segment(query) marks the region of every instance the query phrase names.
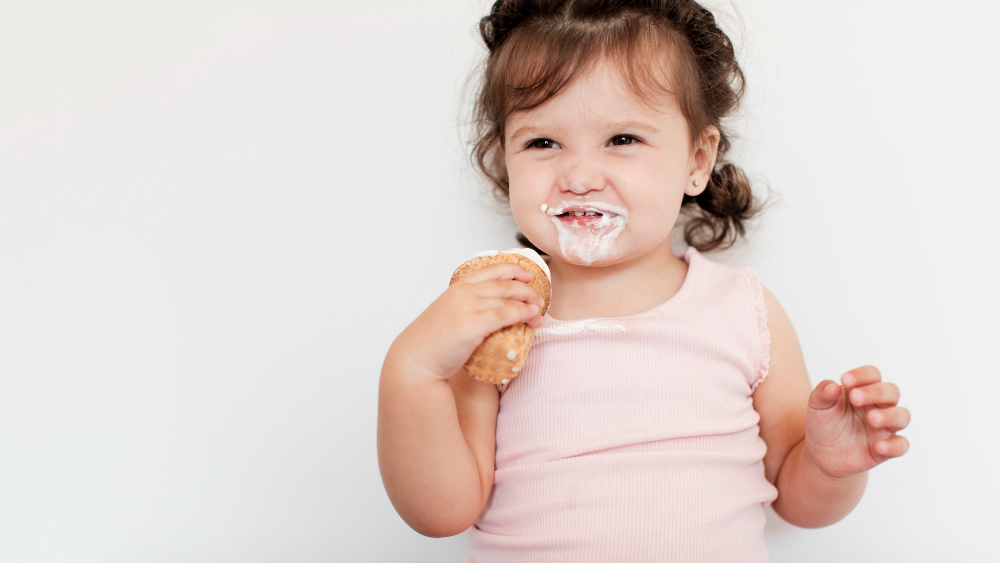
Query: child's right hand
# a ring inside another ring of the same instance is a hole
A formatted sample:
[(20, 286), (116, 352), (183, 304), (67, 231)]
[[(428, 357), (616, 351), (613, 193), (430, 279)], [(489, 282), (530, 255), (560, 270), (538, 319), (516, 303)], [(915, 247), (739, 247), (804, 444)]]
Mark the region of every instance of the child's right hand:
[(397, 337), (389, 351), (410, 370), (420, 372), (418, 376), (441, 380), (449, 379), (458, 372), (476, 349), (492, 332), (517, 323), (526, 323), (533, 328), (540, 328), (544, 323), (538, 313), (545, 302), (530, 284), (533, 278), (532, 274), (516, 264), (502, 263), (487, 266), (472, 272), (454, 283)]

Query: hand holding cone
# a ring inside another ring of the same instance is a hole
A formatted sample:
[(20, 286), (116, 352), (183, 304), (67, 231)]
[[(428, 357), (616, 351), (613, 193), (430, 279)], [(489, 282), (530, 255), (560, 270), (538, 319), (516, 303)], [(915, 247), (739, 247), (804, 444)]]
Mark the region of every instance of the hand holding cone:
[[(488, 336), (473, 353), (465, 364), (465, 368), (471, 376), (480, 381), (493, 384), (504, 383), (517, 376), (523, 367), (534, 336), (534, 329), (524, 323), (518, 323), (496, 331)], [(533, 274), (532, 286), (544, 300), (544, 307), (539, 311), (539, 315), (544, 315), (550, 303), (551, 288), (548, 270), (541, 258), (537, 253), (529, 249), (513, 249), (503, 252), (484, 252), (460, 265), (453, 274), (450, 283), (454, 283), (472, 271), (497, 263), (516, 263)]]

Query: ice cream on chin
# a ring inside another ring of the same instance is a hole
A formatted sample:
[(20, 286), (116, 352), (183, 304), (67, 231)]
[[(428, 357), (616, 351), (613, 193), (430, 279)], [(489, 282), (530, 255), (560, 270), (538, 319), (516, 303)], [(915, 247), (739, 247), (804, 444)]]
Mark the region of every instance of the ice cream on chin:
[(560, 250), (564, 257), (578, 260), (586, 266), (611, 257), (615, 254), (615, 242), (628, 223), (628, 212), (625, 208), (601, 202), (575, 202), (565, 201), (554, 207), (542, 206), (541, 211), (549, 216), (557, 231)]
[[(518, 323), (496, 331), (488, 336), (476, 349), (465, 364), (466, 371), (477, 380), (489, 383), (507, 383), (519, 374), (525, 363), (534, 335), (534, 329), (524, 323)], [(501, 252), (492, 250), (479, 253), (459, 266), (454, 273), (450, 283), (454, 283), (472, 271), (497, 263), (516, 263), (533, 274), (533, 279), (530, 284), (544, 300), (544, 305), (538, 313), (543, 316), (548, 308), (551, 296), (551, 275), (547, 265), (538, 253), (531, 249), (516, 248)]]

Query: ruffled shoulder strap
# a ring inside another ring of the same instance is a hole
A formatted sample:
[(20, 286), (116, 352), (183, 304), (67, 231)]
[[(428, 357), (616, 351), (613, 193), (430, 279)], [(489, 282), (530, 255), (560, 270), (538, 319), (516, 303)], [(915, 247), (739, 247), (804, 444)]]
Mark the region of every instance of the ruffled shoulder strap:
[(756, 316), (756, 325), (758, 337), (759, 359), (756, 375), (751, 383), (751, 389), (755, 389), (766, 376), (769, 369), (769, 357), (770, 335), (767, 325), (767, 312), (764, 299), (763, 288), (759, 281), (755, 272), (751, 267), (744, 267), (744, 272), (750, 289), (752, 301)]

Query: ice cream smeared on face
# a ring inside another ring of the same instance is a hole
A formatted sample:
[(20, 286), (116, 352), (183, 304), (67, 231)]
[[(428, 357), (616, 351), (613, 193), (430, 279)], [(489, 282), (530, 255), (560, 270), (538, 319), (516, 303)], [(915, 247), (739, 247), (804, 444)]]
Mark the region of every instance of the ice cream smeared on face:
[(566, 258), (575, 258), (584, 264), (589, 265), (612, 256), (615, 250), (615, 241), (628, 223), (628, 212), (624, 208), (601, 202), (573, 202), (565, 201), (554, 207), (548, 208), (544, 211), (550, 218), (557, 230), (560, 250)]

